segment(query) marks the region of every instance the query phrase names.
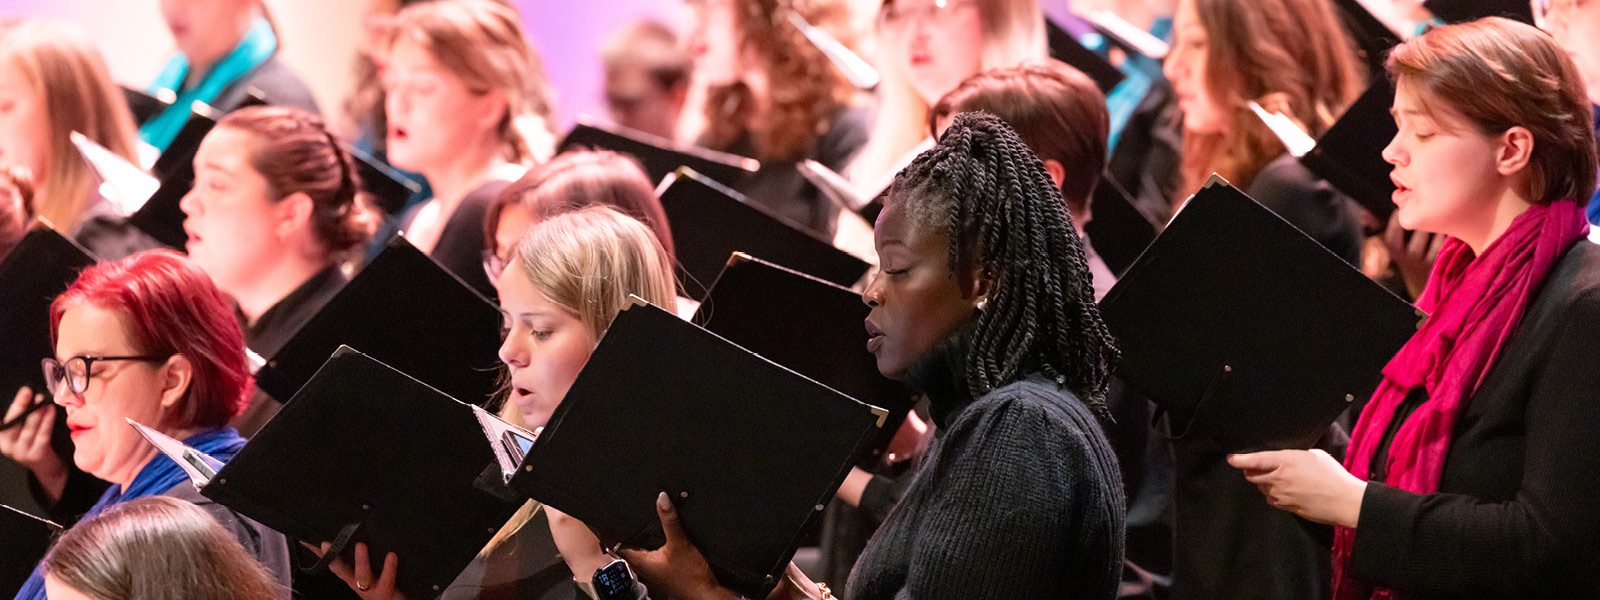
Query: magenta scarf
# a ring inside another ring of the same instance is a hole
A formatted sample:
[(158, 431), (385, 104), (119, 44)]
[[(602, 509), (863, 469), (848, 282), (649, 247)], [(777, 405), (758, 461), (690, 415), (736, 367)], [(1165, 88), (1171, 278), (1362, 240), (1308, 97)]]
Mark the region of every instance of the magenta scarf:
[[(1355, 476), (1367, 481), (1373, 456), (1398, 409), (1411, 390), (1422, 385), (1428, 397), (1398, 429), (1388, 448), (1386, 485), (1423, 495), (1437, 491), (1458, 416), (1482, 383), (1533, 297), (1552, 269), (1572, 245), (1585, 237), (1589, 229), (1582, 210), (1574, 201), (1564, 200), (1534, 205), (1513, 220), (1508, 229), (1477, 258), (1466, 244), (1454, 238), (1447, 240), (1431, 272), (1429, 283), (1416, 304), (1429, 317), (1383, 369), (1383, 380), (1359, 417), (1343, 465)], [(1337, 527), (1332, 556), (1335, 600), (1383, 600), (1403, 598), (1403, 593), (1358, 582), (1347, 573), (1356, 530)]]

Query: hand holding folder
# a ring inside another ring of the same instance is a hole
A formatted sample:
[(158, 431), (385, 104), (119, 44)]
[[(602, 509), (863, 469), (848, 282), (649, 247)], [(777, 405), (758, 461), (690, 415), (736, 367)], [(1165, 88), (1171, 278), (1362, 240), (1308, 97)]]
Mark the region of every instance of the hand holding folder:
[(1351, 401), (1368, 396), (1380, 381), (1380, 370), (1414, 331), (1419, 316), (1412, 307), (1217, 176), (1212, 178), (1187, 204), (1101, 303), (1101, 313), (1124, 353), (1118, 374), (1132, 387), (1151, 398), (1167, 416), (1172, 436), (1208, 436), (1229, 452), (1307, 448)]
[(534, 445), (510, 486), (587, 524), (604, 544), (655, 549), (665, 542), (654, 506), (663, 490), (675, 498), (687, 537), (703, 552), (720, 583), (742, 594), (764, 598), (790, 561), (804, 531), (817, 519), (848, 471), (857, 448), (879, 428), (887, 412), (856, 401), (641, 301), (618, 314)]
[(154, 445), (186, 471), (202, 495), (286, 535), (314, 545), (331, 544), (321, 566), (340, 558), (351, 560), (355, 543), (365, 543), (379, 560), (391, 551), (405, 559), (396, 579), (398, 589), (412, 599), (434, 598), (451, 583), (523, 502), (504, 487), (507, 464), (497, 459), (496, 442), (487, 438), (481, 412), (357, 351), (339, 348), (295, 396), (226, 466), (149, 428), (138, 427)]

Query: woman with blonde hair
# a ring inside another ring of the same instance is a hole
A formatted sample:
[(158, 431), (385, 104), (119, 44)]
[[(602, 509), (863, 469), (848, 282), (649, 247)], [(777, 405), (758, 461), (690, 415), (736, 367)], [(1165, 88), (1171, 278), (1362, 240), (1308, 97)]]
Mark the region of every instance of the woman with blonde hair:
[[(497, 279), (505, 325), (505, 337), (499, 353), (509, 372), (509, 395), (500, 416), (530, 430), (543, 426), (564, 396), (613, 318), (628, 305), (633, 294), (669, 311), (676, 308), (675, 280), (668, 255), (649, 227), (609, 206), (593, 206), (553, 216), (534, 225), (519, 241), (509, 263)], [(526, 536), (552, 536), (578, 587), (588, 585), (595, 571), (611, 560), (599, 551), (599, 543), (581, 522), (530, 502), (507, 523), (460, 578), (445, 593), (444, 598), (528, 598), (556, 592), (572, 598), (570, 585), (558, 590), (518, 587), (538, 582), (534, 574), (522, 572), (535, 567), (536, 560), (515, 551)], [(357, 544), (354, 565), (336, 561), (332, 569), (366, 600), (401, 598), (393, 587), (394, 573), (402, 561), (392, 553), (384, 559), (382, 571), (372, 574), (365, 544)], [(546, 512), (551, 529), (525, 527), (540, 511)], [(488, 573), (517, 572), (522, 578), (490, 583)]]
[(553, 150), (550, 89), (540, 59), (527, 40), (515, 9), (489, 0), (413, 3), (395, 16), (384, 78), (387, 153), (393, 166), (422, 174), (431, 186), (433, 197), (401, 214), (398, 225), (410, 242), (485, 296), (493, 297), (495, 291), (482, 269), (481, 256), (485, 209), (502, 190), (532, 165), (549, 158)]
[(286, 591), (206, 511), (186, 501), (155, 495), (117, 505), (67, 531), (55, 544), (43, 561), (45, 588), (51, 600), (270, 600), (287, 596)]
[(37, 215), (107, 260), (154, 246), (154, 242), (126, 225), (114, 207), (98, 194), (99, 178), (69, 139), (74, 130), (129, 161), (137, 162), (135, 147), (137, 140), (131, 115), (119, 89), (112, 82), (103, 59), (81, 29), (40, 19), (0, 19), (0, 160), (29, 170), (35, 183), (34, 208)]
[(755, 202), (763, 205), (796, 224), (824, 236), (833, 234), (838, 208), (802, 177), (795, 167), (800, 160), (811, 159), (840, 171), (866, 140), (867, 111), (850, 106), (854, 89), (848, 80), (790, 19), (795, 14), (816, 25), (836, 29), (850, 14), (842, 0), (693, 0), (698, 26), (689, 43), (695, 57), (694, 78), (708, 87), (704, 104), (707, 127), (700, 137), (701, 146), (758, 159), (762, 169), (746, 181), (728, 182)]
[(885, 185), (895, 172), (930, 142), (927, 125), (929, 108), (966, 78), (987, 70), (1011, 67), (1048, 58), (1044, 16), (1038, 0), (883, 0), (876, 26), (876, 63), (881, 75), (876, 112), (867, 142), (844, 173), (863, 190), (874, 193)]

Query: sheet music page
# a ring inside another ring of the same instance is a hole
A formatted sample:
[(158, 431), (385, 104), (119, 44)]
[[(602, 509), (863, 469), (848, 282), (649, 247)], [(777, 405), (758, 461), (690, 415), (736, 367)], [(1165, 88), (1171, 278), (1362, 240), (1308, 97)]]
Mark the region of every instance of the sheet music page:
[(538, 436), (538, 432), (531, 432), (511, 424), (475, 405), (471, 407), (493, 451), (505, 482), (509, 482), (519, 467)]
[(224, 463), (186, 445), (179, 441), (156, 430), (128, 418), (127, 422), (132, 426), (148, 441), (185, 471), (197, 489), (204, 487), (223, 468)]

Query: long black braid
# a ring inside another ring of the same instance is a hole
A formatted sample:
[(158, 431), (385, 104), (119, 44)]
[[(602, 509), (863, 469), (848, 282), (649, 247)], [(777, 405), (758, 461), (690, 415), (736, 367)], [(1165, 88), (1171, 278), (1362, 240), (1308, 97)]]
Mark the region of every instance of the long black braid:
[(903, 202), (903, 210), (920, 226), (946, 225), (950, 243), (950, 265), (953, 273), (968, 273), (975, 267), (992, 286), (985, 308), (979, 313), (966, 360), (967, 382), (975, 397), (1037, 371), (1067, 385), (1101, 418), (1108, 416), (1105, 401), (1108, 379), (1120, 354), (1098, 311), (1085, 254), (1063, 199), (1040, 160), (1009, 127), (993, 115), (979, 112), (958, 114), (934, 148), (923, 153), (896, 176), (885, 202)]

